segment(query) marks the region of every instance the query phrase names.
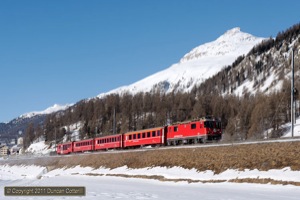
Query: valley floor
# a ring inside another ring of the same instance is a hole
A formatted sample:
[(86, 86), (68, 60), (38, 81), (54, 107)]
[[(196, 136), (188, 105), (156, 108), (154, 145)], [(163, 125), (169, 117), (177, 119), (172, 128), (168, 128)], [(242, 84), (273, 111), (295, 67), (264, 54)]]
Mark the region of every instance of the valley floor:
[[(102, 152), (91, 154), (79, 154), (64, 156), (56, 156), (21, 159), (0, 159), (0, 199), (15, 199), (19, 200), (26, 199), (104, 199), (167, 199), (171, 200), (188, 199), (195, 199), (208, 200), (212, 199), (233, 200), (272, 200), (287, 199), (294, 200), (299, 199), (300, 191), (300, 143), (297, 139), (278, 142), (264, 143), (253, 143), (219, 146), (208, 146), (182, 147), (167, 149), (146, 149), (137, 151), (121, 152), (116, 151), (110, 152)], [(84, 186), (86, 190), (86, 196), (77, 196), (73, 197), (65, 196), (52, 197), (54, 196), (43, 197), (21, 196), (16, 197), (4, 196), (4, 186)]]
[(58, 197), (50, 196), (37, 197), (31, 196), (4, 196), (2, 191), (0, 194), (0, 199), (8, 200), (12, 199), (17, 200), (54, 199), (59, 200), (84, 199), (88, 200), (97, 199), (105, 200), (116, 199), (148, 199), (171, 200), (178, 200), (187, 199), (192, 200), (196, 199), (209, 200), (222, 200), (226, 199), (235, 200), (294, 200), (299, 199), (300, 191), (300, 187), (289, 185), (268, 185), (243, 183), (230, 183), (226, 182), (222, 183), (187, 183), (186, 181), (174, 182), (163, 182), (155, 180), (151, 180), (131, 178), (100, 176), (82, 175), (78, 174), (68, 175), (64, 174), (53, 176), (50, 174), (45, 173), (40, 178), (27, 178), (11, 180), (0, 180), (0, 190), (3, 191), (5, 186), (84, 186), (86, 189), (86, 196), (56, 196)]

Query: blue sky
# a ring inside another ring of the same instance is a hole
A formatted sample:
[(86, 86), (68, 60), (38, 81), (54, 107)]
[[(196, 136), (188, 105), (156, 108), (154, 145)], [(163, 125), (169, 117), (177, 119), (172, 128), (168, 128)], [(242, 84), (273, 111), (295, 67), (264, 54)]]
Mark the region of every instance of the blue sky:
[(43, 110), (55, 104), (75, 103), (80, 100), (98, 95), (124, 85), (128, 85), (154, 73), (164, 69), (179, 61), (182, 56), (198, 45), (214, 40), (227, 30), (236, 27), (241, 27), (242, 31), (261, 37), (275, 37), (279, 31), (283, 31), (293, 25), (300, 22), (300, 0), (283, 1), (253, 0), (249, 1), (231, 0), (226, 1), (176, 0), (60, 0), (30, 0), (20, 1), (0, 1), (0, 62), (1, 72), (0, 87), (1, 91), (0, 102), (0, 122), (7, 122), (16, 117), (27, 112)]

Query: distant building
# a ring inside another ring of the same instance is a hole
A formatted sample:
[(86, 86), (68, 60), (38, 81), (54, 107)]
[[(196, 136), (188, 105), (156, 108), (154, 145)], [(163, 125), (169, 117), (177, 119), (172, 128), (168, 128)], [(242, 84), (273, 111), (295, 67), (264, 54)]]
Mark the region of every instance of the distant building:
[(6, 156), (8, 153), (8, 147), (5, 145), (0, 145), (0, 156)]

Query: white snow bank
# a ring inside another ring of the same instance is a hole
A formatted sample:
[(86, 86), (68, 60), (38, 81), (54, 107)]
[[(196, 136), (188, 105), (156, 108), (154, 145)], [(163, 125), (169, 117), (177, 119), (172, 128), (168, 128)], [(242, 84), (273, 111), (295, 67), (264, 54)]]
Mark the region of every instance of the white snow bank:
[(162, 176), (168, 179), (186, 179), (203, 181), (218, 180), (230, 180), (234, 179), (255, 178), (265, 179), (268, 178), (275, 180), (282, 181), (289, 181), (300, 182), (300, 171), (294, 171), (289, 167), (281, 169), (275, 169), (267, 171), (260, 171), (256, 169), (252, 170), (247, 169), (243, 171), (233, 170), (235, 169), (229, 169), (219, 174), (214, 174), (214, 172), (209, 170), (199, 172), (195, 169), (186, 169), (179, 167), (173, 167), (169, 168), (165, 167), (157, 167), (136, 169), (132, 169), (125, 166), (113, 169), (103, 168), (94, 169), (90, 167), (82, 167), (78, 166), (71, 168), (63, 168), (57, 169), (47, 172), (47, 168), (43, 167), (31, 165), (32, 166), (16, 166), (0, 165), (0, 179), (3, 180), (29, 179), (40, 178), (47, 178), (59, 176), (86, 175), (106, 175), (111, 174), (133, 175), (154, 176)]
[(39, 178), (43, 175), (41, 174), (47, 173), (47, 169), (45, 167), (30, 165), (32, 166), (18, 166), (0, 165), (0, 180), (9, 180), (28, 179), (34, 179)]
[(48, 154), (52, 151), (54, 150), (52, 149), (50, 149), (48, 144), (47, 146), (44, 141), (39, 141), (41, 142), (34, 143), (30, 145), (26, 151), (27, 152), (29, 152), (35, 154)]
[(260, 171), (256, 169), (252, 170), (246, 169), (248, 170), (241, 171), (229, 169), (219, 174), (214, 174), (214, 172), (210, 170), (199, 172), (195, 169), (186, 169), (179, 167), (174, 167), (170, 168), (164, 167), (156, 167), (150, 168), (132, 169), (125, 166), (113, 169), (104, 168), (94, 169), (90, 167), (85, 167), (75, 166), (77, 167), (66, 169), (57, 169), (43, 175), (43, 177), (65, 176), (72, 175), (86, 175), (91, 174), (95, 175), (100, 174), (98, 175), (116, 174), (131, 175), (162, 176), (168, 179), (187, 179), (203, 181), (214, 180), (229, 180), (233, 179), (256, 178), (269, 178), (274, 180), (285, 181), (289, 181), (300, 182), (300, 171), (292, 171), (290, 167), (288, 167), (278, 170)]

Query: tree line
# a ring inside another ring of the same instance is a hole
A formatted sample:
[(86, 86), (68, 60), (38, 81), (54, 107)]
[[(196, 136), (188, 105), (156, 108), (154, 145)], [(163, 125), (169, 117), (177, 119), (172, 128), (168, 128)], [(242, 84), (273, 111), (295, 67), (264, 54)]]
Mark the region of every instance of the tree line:
[[(155, 127), (163, 126), (177, 122), (185, 121), (205, 116), (212, 116), (220, 118), (222, 122), (224, 140), (240, 140), (255, 139), (267, 137), (279, 137), (282, 133), (280, 126), (290, 120), (290, 83), (286, 80), (283, 85), (283, 90), (266, 95), (261, 93), (252, 94), (248, 93), (241, 97), (233, 95), (222, 95), (214, 92), (204, 93), (196, 86), (190, 93), (183, 93), (179, 92), (166, 94), (157, 92), (155, 93), (139, 93), (135, 95), (127, 93), (122, 95), (116, 94), (111, 94), (101, 99), (97, 98), (80, 102), (64, 111), (49, 115), (43, 125), (35, 127), (29, 125), (26, 134), (27, 136), (24, 143), (27, 147), (35, 138), (43, 134), (49, 142), (56, 139), (59, 143), (63, 136), (70, 134), (69, 126), (76, 123), (81, 122), (82, 124), (80, 131), (81, 138), (90, 138), (102, 135), (108, 135), (113, 134), (114, 114), (115, 112), (116, 133), (123, 133), (131, 131)], [(297, 111), (299, 114), (299, 107)]]

